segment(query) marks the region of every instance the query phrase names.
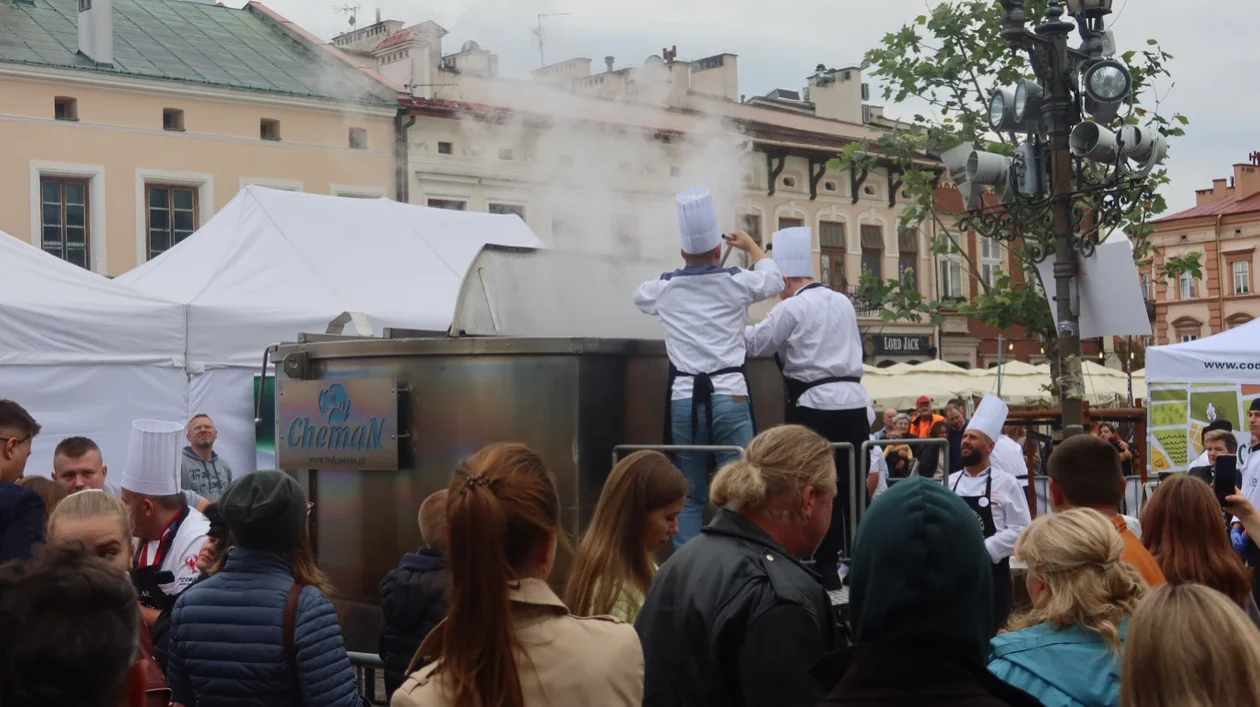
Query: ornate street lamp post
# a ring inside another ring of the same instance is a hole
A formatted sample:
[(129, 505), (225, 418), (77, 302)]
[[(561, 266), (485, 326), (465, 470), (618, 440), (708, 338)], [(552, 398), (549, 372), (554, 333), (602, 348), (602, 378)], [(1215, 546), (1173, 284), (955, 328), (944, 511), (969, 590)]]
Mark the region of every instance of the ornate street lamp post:
[[(1054, 254), (1054, 295), (1057, 317), (1060, 404), (1065, 437), (1082, 432), (1084, 390), (1081, 372), (1080, 309), (1078, 292), (1079, 258), (1090, 256), (1102, 235), (1121, 224), (1147, 197), (1146, 177), (1163, 159), (1168, 148), (1162, 134), (1131, 126), (1114, 131), (1104, 126), (1116, 120), (1134, 85), (1125, 65), (1108, 57), (1115, 52), (1102, 20), (1111, 10), (1111, 0), (1067, 0), (1050, 0), (1042, 21), (1029, 31), (1025, 0), (998, 0), (1003, 8), (1002, 35), (1017, 51), (1026, 51), (1037, 79), (995, 92), (990, 104), (990, 129), (1010, 135), (1015, 148), (1014, 158), (980, 151), (966, 144), (942, 156), (963, 194), (968, 212), (960, 219), (964, 228), (1010, 243), (1018, 239), (1036, 263)], [(1084, 40), (1079, 48), (1068, 47), (1068, 39), (1075, 28)], [(981, 192), (991, 186), (998, 205), (985, 205)], [(1077, 20), (1075, 24), (1064, 19), (1065, 9)], [(1100, 121), (1083, 120), (1084, 112)]]

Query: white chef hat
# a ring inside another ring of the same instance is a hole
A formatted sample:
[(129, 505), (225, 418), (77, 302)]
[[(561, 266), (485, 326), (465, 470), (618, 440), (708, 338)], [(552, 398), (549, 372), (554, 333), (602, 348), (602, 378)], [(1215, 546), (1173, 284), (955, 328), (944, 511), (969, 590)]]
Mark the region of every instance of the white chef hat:
[(781, 230), (773, 233), (773, 259), (778, 266), (783, 277), (797, 277), (812, 278), (814, 273), (812, 258), (812, 250), (813, 238), (812, 229), (808, 227), (795, 227)]
[(148, 496), (168, 496), (180, 493), (179, 480), (181, 462), (180, 457), (181, 438), (185, 428), (180, 423), (151, 420), (135, 420), (132, 425), (127, 459), (122, 478), (122, 488), (131, 492)]
[(995, 443), (999, 438), (1009, 412), (1009, 406), (1000, 398), (991, 394), (986, 394), (977, 408), (966, 429), (981, 432), (987, 435)]
[(720, 245), (722, 239), (715, 208), (710, 191), (704, 188), (686, 190), (677, 196), (677, 209), (683, 252), (690, 255), (702, 255), (712, 251)]

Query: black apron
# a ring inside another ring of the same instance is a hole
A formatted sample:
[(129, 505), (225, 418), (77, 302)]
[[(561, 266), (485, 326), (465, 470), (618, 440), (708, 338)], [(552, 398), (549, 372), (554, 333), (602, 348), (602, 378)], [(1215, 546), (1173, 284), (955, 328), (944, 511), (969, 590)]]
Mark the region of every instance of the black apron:
[[(992, 566), (995, 630), (1000, 630), (1005, 624), (1011, 610), (1013, 598), (1013, 584), (1008, 556)], [(984, 496), (959, 496), (977, 516), (982, 527), (984, 539), (997, 535), (997, 531), (993, 515), (992, 496), (991, 492), (993, 471), (989, 468)], [(962, 474), (966, 474), (965, 469), (956, 480), (952, 489), (955, 493)]]
[(143, 543), (134, 556), (131, 577), (141, 604), (149, 608), (161, 611), (168, 610), (173, 606), (175, 598), (167, 595), (158, 585), (168, 584), (174, 581), (173, 573), (161, 569), (162, 564), (172, 545), (183, 523), (190, 514), (190, 508), (186, 506), (165, 531), (154, 554), (152, 563), (143, 567), (139, 564), (148, 542)]
[[(791, 410), (797, 406), (801, 397), (811, 389), (827, 384), (843, 382), (861, 384), (862, 377), (847, 376), (828, 377), (812, 381), (804, 381), (790, 378), (784, 375), (785, 395), (785, 419), (791, 420)], [(819, 283), (813, 283), (801, 289), (794, 296), (798, 296), (808, 290), (825, 287)], [(781, 373), (784, 371), (785, 364), (781, 355), (776, 353), (774, 359)]]
[[(698, 421), (698, 407), (705, 407), (705, 424), (707, 444), (713, 445), (713, 412), (712, 397), (714, 393), (713, 377), (737, 373), (743, 376), (748, 393), (747, 398), (754, 437), (757, 431), (753, 408), (752, 387), (748, 377), (746, 363), (736, 367), (730, 367), (707, 373), (688, 373), (679, 371), (671, 360), (666, 389), (663, 440), (665, 445), (675, 444), (672, 434), (672, 399), (674, 384), (679, 377), (689, 377), (693, 379), (691, 416), (691, 427), (693, 440), (697, 437)], [(716, 456), (711, 453), (707, 455), (710, 468), (716, 467)], [(671, 452), (671, 458), (676, 456)]]

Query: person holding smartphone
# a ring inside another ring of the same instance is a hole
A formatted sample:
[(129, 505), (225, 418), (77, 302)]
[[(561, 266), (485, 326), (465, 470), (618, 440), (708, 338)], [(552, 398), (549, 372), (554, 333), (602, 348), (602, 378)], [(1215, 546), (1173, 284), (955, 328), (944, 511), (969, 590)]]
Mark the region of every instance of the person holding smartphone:
[(1219, 456), (1236, 456), (1238, 449), (1237, 440), (1231, 431), (1223, 429), (1216, 429), (1207, 433), (1204, 437), (1204, 442), (1207, 465), (1194, 467), (1187, 472), (1192, 476), (1201, 479), (1211, 485), (1214, 479), (1214, 469)]
[[(1230, 511), (1234, 513), (1230, 534), (1234, 549), (1241, 554), (1251, 569), (1252, 575), (1252, 593), (1260, 604), (1260, 549), (1255, 542), (1256, 538), (1260, 538), (1260, 526), (1250, 529), (1239, 514), (1239, 504), (1230, 500), (1237, 498), (1245, 499), (1252, 508), (1260, 504), (1260, 454), (1248, 454), (1244, 464), (1240, 470), (1241, 484), (1234, 495), (1225, 499)], [(1253, 448), (1260, 436), (1260, 398), (1254, 398), (1250, 403), (1248, 416), (1249, 428), (1252, 435)]]

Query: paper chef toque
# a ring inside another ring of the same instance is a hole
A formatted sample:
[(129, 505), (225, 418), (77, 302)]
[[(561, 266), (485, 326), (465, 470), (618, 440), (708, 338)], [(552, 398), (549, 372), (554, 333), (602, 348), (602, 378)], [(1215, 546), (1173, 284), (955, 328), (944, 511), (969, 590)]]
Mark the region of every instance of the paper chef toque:
[(152, 420), (135, 420), (130, 435), (128, 454), (121, 484), (123, 489), (148, 496), (167, 496), (180, 493), (179, 485), (181, 444), (184, 426), (178, 423)]
[(1009, 406), (1000, 398), (991, 394), (986, 394), (974, 414), (966, 429), (979, 431), (987, 435), (995, 443), (999, 438), (1009, 412)]
[(777, 231), (773, 236), (773, 249), (774, 261), (778, 265), (783, 277), (787, 278), (792, 277), (813, 278), (812, 248), (813, 238), (812, 229), (807, 227), (796, 227)]
[(722, 240), (712, 196), (708, 189), (698, 188), (685, 191), (677, 196), (677, 209), (683, 252), (692, 255), (702, 255), (712, 251), (720, 245)]

